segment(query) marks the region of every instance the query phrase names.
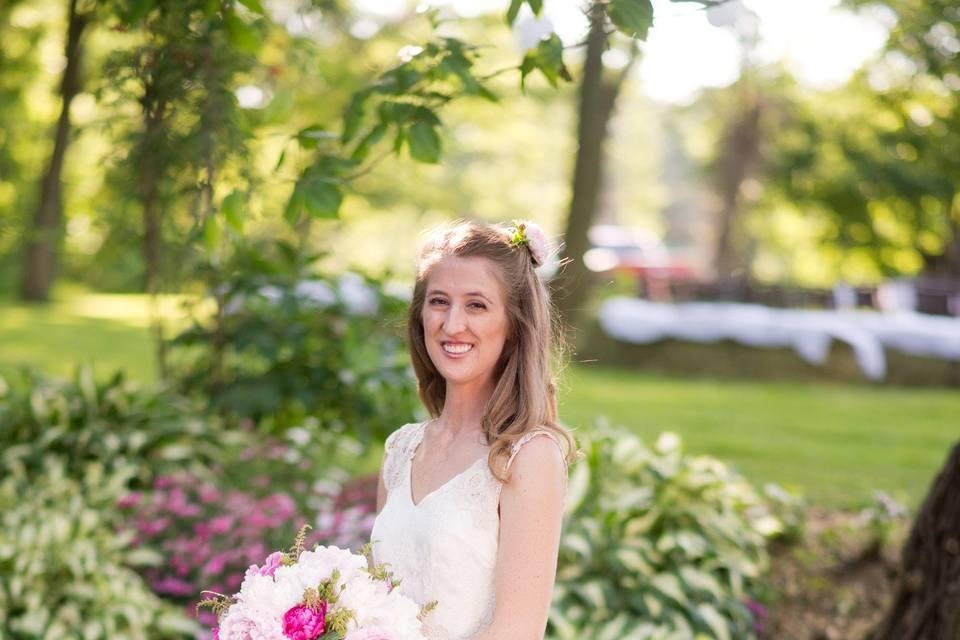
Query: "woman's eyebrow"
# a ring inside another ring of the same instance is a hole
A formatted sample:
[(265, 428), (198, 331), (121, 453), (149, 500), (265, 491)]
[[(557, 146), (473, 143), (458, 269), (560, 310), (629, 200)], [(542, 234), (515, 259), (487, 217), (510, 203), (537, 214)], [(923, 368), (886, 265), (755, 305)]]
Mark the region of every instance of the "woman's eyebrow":
[[(490, 302), (489, 298), (481, 292), (477, 291), (465, 293), (464, 296), (477, 296), (481, 297)], [(433, 289), (427, 293), (428, 297), (430, 295), (438, 294), (448, 296), (446, 292), (437, 289)]]

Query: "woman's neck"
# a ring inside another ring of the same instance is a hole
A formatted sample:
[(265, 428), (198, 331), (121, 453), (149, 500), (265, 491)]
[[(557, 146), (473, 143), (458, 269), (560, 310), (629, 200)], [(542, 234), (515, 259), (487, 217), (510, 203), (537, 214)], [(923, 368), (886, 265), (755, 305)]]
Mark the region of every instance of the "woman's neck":
[(462, 385), (447, 385), (443, 409), (439, 417), (443, 432), (452, 441), (471, 432), (482, 434), (482, 418), (485, 407), (493, 392), (493, 382), (489, 382), (481, 388)]

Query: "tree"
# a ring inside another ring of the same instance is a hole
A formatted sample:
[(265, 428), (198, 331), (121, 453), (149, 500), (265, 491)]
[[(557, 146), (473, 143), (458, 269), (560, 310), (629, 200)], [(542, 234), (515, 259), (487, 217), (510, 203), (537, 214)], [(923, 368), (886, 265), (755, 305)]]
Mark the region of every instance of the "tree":
[(61, 106), (60, 113), (54, 132), (53, 148), (47, 168), (40, 183), (38, 203), (34, 212), (32, 224), (27, 231), (26, 244), (21, 282), (21, 295), (25, 300), (46, 301), (55, 273), (57, 256), (61, 239), (62, 213), (62, 169), (71, 134), (70, 111), (72, 101), (79, 92), (81, 85), (82, 40), (96, 8), (81, 0), (69, 0), (67, 12), (67, 29), (65, 47), (65, 65), (59, 91)]
[(902, 552), (902, 562), (893, 602), (881, 623), (870, 636), (870, 640), (954, 640), (960, 636), (960, 490), (960, 442), (953, 448), (923, 503)]
[[(581, 259), (588, 246), (588, 231), (596, 215), (601, 190), (604, 162), (604, 145), (618, 97), (637, 56), (636, 41), (645, 39), (655, 19), (651, 0), (596, 0), (588, 5), (589, 30), (586, 41), (586, 54), (580, 85), (578, 133), (578, 149), (573, 173), (571, 201), (564, 236), (564, 260), (567, 266), (560, 273), (554, 286), (558, 292), (557, 307), (567, 329), (577, 326), (584, 312), (584, 304), (590, 293), (590, 273)], [(610, 77), (604, 73), (602, 55), (611, 45), (611, 36), (618, 31), (630, 39), (630, 60), (620, 72)], [(722, 4), (723, 0), (692, 0), (706, 7)]]

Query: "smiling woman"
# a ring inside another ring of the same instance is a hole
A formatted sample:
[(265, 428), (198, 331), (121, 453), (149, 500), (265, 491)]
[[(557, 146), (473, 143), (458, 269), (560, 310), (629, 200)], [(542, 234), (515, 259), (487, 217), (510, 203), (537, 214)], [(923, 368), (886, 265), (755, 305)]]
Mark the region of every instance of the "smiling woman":
[(424, 621), (424, 632), (430, 640), (542, 639), (554, 586), (568, 462), (575, 447), (570, 434), (558, 424), (555, 391), (550, 364), (552, 338), (555, 334), (547, 289), (536, 270), (547, 250), (543, 231), (531, 223), (517, 223), (511, 228), (459, 220), (428, 234), (420, 252), (413, 296), (408, 315), (408, 339), (420, 397), (433, 419), (405, 425), (388, 437), (378, 490), (378, 513), (372, 533), (373, 560), (390, 564), (404, 593), (422, 605), (436, 600), (436, 607)]

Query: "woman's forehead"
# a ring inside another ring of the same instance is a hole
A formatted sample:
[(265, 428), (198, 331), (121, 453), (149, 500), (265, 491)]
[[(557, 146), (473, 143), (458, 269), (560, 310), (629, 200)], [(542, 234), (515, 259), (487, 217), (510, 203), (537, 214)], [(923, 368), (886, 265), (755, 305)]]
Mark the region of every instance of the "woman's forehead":
[(427, 291), (439, 290), (448, 295), (468, 295), (479, 293), (488, 297), (500, 295), (501, 286), (498, 276), (496, 264), (487, 258), (476, 256), (463, 257), (459, 256), (446, 256), (436, 263), (430, 271), (427, 280)]

